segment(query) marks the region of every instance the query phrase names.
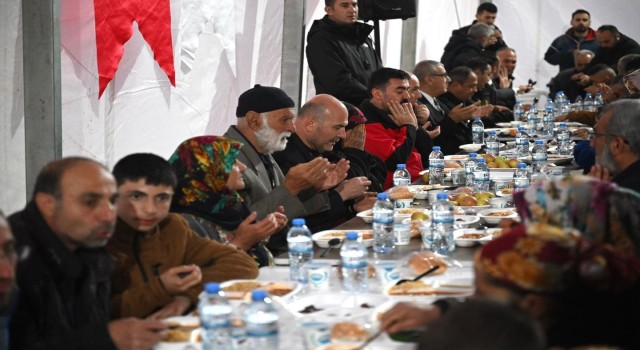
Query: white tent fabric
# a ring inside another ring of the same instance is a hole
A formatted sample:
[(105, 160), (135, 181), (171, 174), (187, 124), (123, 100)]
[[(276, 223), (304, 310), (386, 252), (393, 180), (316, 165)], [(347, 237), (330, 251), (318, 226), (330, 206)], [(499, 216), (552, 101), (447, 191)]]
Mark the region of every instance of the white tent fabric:
[[(97, 99), (98, 89), (93, 6), (91, 1), (61, 0), (61, 55), (63, 136), (63, 155), (82, 155), (94, 158), (111, 166), (123, 156), (135, 152), (151, 152), (167, 157), (181, 141), (189, 137), (204, 134), (222, 134), (235, 120), (235, 110), (238, 94), (257, 83), (275, 86), (280, 85), (284, 0), (171, 0), (173, 37), (177, 87), (173, 87), (153, 59), (150, 49), (137, 30), (125, 47), (125, 52), (115, 77), (101, 99)], [(609, 22), (618, 25), (622, 32), (640, 40), (640, 27), (633, 25), (637, 11), (637, 0), (617, 0), (609, 2), (566, 0), (561, 2), (543, 1), (494, 0), (499, 8), (497, 24), (504, 32), (505, 40), (519, 52), (516, 84), (532, 78), (542, 87), (558, 69), (543, 62), (542, 57), (551, 41), (568, 27), (570, 13), (577, 8), (586, 8), (593, 13), (593, 28)], [(2, 50), (0, 76), (0, 208), (9, 213), (22, 208), (25, 202), (24, 155), (24, 127), (22, 67), (21, 0), (2, 0), (0, 4), (0, 46)], [(478, 0), (419, 0), (416, 60), (431, 59), (438, 60), (453, 29), (469, 24), (474, 17)], [(388, 67), (399, 67), (402, 21), (392, 20), (381, 24), (383, 60)], [(307, 0), (306, 32), (314, 19), (323, 17), (324, 0)], [(312, 79), (308, 74), (305, 61), (303, 88), (306, 98), (314, 94)]]

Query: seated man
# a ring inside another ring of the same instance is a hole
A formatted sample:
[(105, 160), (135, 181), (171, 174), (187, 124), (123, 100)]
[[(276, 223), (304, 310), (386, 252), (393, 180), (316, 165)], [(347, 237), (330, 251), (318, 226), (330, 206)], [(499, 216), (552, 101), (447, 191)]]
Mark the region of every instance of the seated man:
[(392, 175), (398, 164), (404, 164), (411, 175), (411, 182), (415, 181), (419, 176), (419, 172), (423, 170), (421, 156), (415, 148), (416, 133), (418, 125), (417, 120), (409, 101), (411, 97), (409, 93), (409, 75), (403, 71), (391, 68), (382, 68), (373, 73), (369, 82), (370, 99), (363, 102), (360, 107), (367, 119), (365, 149), (385, 162), (387, 171), (387, 177), (385, 183), (385, 188), (392, 187)]
[(484, 49), (488, 44), (493, 32), (492, 26), (479, 22), (472, 25), (466, 34), (459, 31), (454, 31), (449, 43), (445, 46), (443, 55), (441, 61), (448, 71), (456, 67), (464, 65), (469, 59), (485, 56)]
[(495, 128), (499, 122), (509, 122), (514, 120), (513, 113), (506, 107), (498, 105), (496, 88), (490, 83), (491, 79), (491, 67), (488, 60), (485, 58), (479, 57), (471, 60), (466, 63), (467, 67), (471, 68), (477, 77), (477, 92), (470, 98), (474, 101), (481, 101), (481, 105), (488, 105), (492, 106), (489, 116), (485, 119), (483, 121), (485, 128)]
[(432, 151), (433, 143), (433, 139), (440, 134), (440, 126), (432, 127), (430, 119), (430, 111), (426, 103), (422, 101), (422, 94), (420, 88), (420, 82), (417, 76), (410, 72), (404, 71), (410, 76), (409, 83), (410, 87), (409, 92), (410, 97), (408, 102), (412, 105), (416, 118), (418, 127), (416, 133), (416, 139), (414, 144), (415, 148), (421, 155), (423, 168), (427, 169), (429, 166), (429, 156)]
[(17, 291), (14, 284), (16, 263), (19, 255), (15, 252), (13, 236), (3, 212), (0, 210), (0, 249), (2, 253), (0, 261), (0, 349), (8, 349), (8, 345), (7, 328), (9, 324), (10, 315), (13, 305), (16, 300)]
[[(285, 174), (296, 165), (307, 162), (318, 157), (324, 157), (326, 152), (331, 152), (335, 144), (341, 139), (345, 138), (345, 128), (348, 123), (346, 107), (337, 99), (329, 95), (320, 95), (314, 97), (301, 108), (295, 121), (296, 133), (290, 137), (290, 141), (284, 150), (273, 155), (279, 166)], [(372, 197), (364, 197), (364, 194), (371, 182), (365, 176), (359, 176), (340, 183), (337, 187), (326, 191), (316, 192), (313, 196), (326, 198), (330, 204), (330, 209), (306, 216), (307, 226), (314, 232), (329, 229), (353, 217), (357, 212), (370, 209), (374, 201)], [(339, 162), (347, 163), (343, 158)]]
[(159, 319), (183, 314), (197, 305), (199, 295), (203, 289), (203, 282), (219, 282), (232, 279), (245, 279), (257, 277), (258, 268), (250, 256), (234, 247), (197, 236), (182, 217), (168, 211), (177, 181), (169, 163), (157, 155), (140, 153), (126, 156), (115, 165), (113, 172), (117, 182), (120, 195), (117, 202), (117, 221), (113, 237), (107, 245), (107, 250), (115, 260), (116, 267), (112, 277), (112, 287), (110, 305), (112, 317), (145, 317)]
[(549, 85), (550, 89), (550, 93), (549, 96), (553, 98), (558, 91), (563, 91), (567, 99), (573, 102), (579, 96), (583, 95), (582, 87), (578, 81), (580, 76), (585, 73), (585, 68), (591, 61), (594, 55), (594, 53), (588, 50), (578, 50), (574, 52), (574, 67), (569, 68), (561, 71), (552, 79)]
[(10, 326), (11, 349), (129, 349), (148, 350), (159, 341), (167, 325), (157, 320), (122, 319), (109, 322), (108, 306), (112, 260), (104, 248), (113, 231), (116, 218), (114, 205), (118, 194), (114, 178), (103, 165), (86, 158), (72, 157), (51, 162), (42, 169), (36, 180), (33, 197), (25, 209), (10, 216), (9, 221), (15, 235), (17, 252), (29, 247), (30, 256), (17, 262), (17, 284), (20, 290), (20, 298)]

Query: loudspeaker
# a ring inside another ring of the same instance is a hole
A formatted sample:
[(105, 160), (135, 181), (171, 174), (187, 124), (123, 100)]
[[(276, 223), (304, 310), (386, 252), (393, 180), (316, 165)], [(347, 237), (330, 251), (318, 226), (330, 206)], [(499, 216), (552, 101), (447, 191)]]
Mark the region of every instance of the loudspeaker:
[(404, 19), (411, 18), (416, 16), (416, 0), (358, 0), (359, 12), (359, 19), (366, 21), (373, 20)]

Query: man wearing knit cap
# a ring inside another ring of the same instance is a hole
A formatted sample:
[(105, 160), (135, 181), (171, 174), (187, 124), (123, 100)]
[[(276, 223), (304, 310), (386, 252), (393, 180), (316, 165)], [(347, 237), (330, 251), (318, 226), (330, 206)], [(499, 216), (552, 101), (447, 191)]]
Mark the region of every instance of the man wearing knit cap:
[[(239, 96), (236, 114), (238, 118), (237, 125), (230, 127), (224, 136), (245, 143), (237, 159), (248, 167), (243, 175), (246, 186), (240, 193), (252, 211), (256, 211), (259, 219), (275, 211), (282, 205), (288, 217), (304, 217), (311, 214), (329, 209), (329, 200), (315, 195), (318, 191), (333, 187), (345, 178), (348, 165), (343, 163), (338, 166), (321, 157), (315, 158), (309, 162), (295, 166), (285, 176), (272, 157), (271, 153), (285, 149), (289, 137), (295, 130), (292, 120), (295, 116), (293, 100), (280, 88), (256, 85)], [(271, 236), (268, 248), (276, 255), (286, 248), (286, 229)]]

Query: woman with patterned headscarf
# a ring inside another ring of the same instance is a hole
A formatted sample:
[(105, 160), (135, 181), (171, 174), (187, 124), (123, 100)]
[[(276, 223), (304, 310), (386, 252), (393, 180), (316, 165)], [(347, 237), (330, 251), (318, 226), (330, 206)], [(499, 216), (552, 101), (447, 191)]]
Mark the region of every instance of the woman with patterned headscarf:
[(169, 161), (178, 179), (178, 183), (170, 211), (181, 213), (195, 232), (202, 236), (235, 246), (239, 249), (247, 251), (260, 266), (273, 265), (273, 257), (265, 245), (265, 240), (285, 226), (287, 221), (283, 207), (256, 222), (256, 212), (250, 213), (237, 191), (245, 187), (241, 174), (247, 167), (236, 159), (242, 144), (236, 141), (216, 136), (200, 136), (183, 141), (170, 158)]

